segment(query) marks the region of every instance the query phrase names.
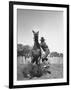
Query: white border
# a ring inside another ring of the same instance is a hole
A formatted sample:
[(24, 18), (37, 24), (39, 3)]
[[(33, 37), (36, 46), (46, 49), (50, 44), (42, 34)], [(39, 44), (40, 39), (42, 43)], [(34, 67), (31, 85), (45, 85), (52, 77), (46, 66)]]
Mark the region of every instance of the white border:
[[(13, 79), (14, 83), (13, 81), (14, 85), (24, 85), (28, 84), (26, 85), (31, 84), (37, 84), (50, 83), (57, 83), (66, 82), (67, 80), (67, 62), (66, 58), (67, 60), (66, 51), (67, 53), (66, 49), (67, 45), (66, 47), (67, 43), (66, 45), (67, 42), (66, 41), (67, 35), (66, 37), (67, 32), (66, 31), (67, 27), (67, 23), (66, 19), (67, 21), (67, 16), (66, 15), (67, 9), (65, 8), (49, 7), (36, 6), (32, 6), (22, 5), (24, 6), (20, 5), (14, 5), (14, 16), (13, 14), (14, 18), (13, 22), (14, 21), (13, 23), (14, 27), (13, 26), (14, 36), (14, 42), (13, 55), (14, 53), (13, 62), (14, 67), (13, 72), (14, 73), (13, 76), (14, 78)], [(21, 81), (17, 81), (17, 9), (29, 9), (42, 10), (50, 10), (59, 11), (63, 11), (64, 13), (63, 12), (64, 18), (64, 58), (63, 61), (64, 59), (63, 64), (63, 78), (61, 79), (50, 79), (36, 80), (29, 80)]]

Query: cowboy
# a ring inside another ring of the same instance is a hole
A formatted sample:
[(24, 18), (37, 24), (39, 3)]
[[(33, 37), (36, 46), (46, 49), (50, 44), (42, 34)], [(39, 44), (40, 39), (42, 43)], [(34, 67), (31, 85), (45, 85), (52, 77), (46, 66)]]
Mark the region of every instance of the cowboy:
[(47, 57), (50, 52), (48, 46), (46, 44), (44, 37), (41, 37), (40, 41), (41, 41), (40, 45), (42, 49), (45, 53), (42, 57), (42, 63), (45, 59), (47, 62), (48, 58)]

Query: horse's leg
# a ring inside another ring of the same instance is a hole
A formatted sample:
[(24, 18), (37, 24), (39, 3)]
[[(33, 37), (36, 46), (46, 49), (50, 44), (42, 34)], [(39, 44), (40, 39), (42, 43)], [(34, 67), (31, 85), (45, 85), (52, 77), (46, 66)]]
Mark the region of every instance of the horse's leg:
[(32, 58), (31, 63), (34, 63), (35, 59), (34, 61), (34, 58)]
[(36, 59), (36, 64), (38, 64), (38, 61)]
[(35, 59), (37, 65), (39, 64), (38, 61), (39, 63), (38, 58)]
[(44, 60), (46, 59), (42, 58), (42, 62), (44, 62)]
[(39, 65), (40, 63), (40, 61), (42, 57), (41, 53), (42, 54), (40, 49), (40, 53), (38, 59), (37, 60)]
[(41, 57), (41, 55), (38, 59), (38, 62), (40, 65), (41, 61), (40, 63)]

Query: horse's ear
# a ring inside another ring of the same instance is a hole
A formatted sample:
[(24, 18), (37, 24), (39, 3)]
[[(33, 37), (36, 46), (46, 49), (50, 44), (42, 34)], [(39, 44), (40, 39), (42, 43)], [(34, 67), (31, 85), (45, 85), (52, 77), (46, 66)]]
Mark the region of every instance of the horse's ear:
[(35, 33), (33, 29), (32, 31), (34, 33)]

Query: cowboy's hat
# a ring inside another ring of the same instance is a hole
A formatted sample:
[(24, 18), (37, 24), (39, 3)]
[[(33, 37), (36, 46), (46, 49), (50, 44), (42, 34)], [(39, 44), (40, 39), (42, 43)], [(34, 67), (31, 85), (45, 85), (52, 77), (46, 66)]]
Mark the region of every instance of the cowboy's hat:
[(41, 37), (40, 41), (45, 41), (44, 37)]

